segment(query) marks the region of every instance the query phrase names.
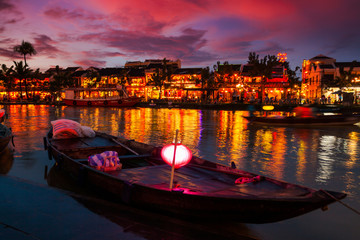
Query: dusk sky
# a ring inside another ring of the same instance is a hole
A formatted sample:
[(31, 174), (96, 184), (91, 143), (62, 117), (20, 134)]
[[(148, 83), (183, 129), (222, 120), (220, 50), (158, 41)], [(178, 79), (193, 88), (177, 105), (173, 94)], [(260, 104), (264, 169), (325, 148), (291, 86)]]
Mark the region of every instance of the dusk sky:
[(22, 56), (13, 52), (13, 47), (20, 44), (24, 40), (32, 43), (38, 54), (26, 58), (31, 69), (39, 68), (43, 71), (57, 65), (64, 68), (73, 66), (90, 67), (122, 67), (128, 61), (143, 61), (147, 59), (161, 59), (166, 58), (172, 60), (180, 59), (183, 67), (212, 67), (217, 61), (233, 63), (246, 63), (249, 53), (254, 51), (262, 57), (268, 54), (275, 55), (279, 52), (286, 52), (292, 68), (301, 65), (303, 59), (308, 59), (320, 54), (335, 58), (339, 61), (347, 61), (360, 60), (360, 35), (359, 22), (360, 0), (354, 0), (216, 0), (128, 0), (0, 0), (0, 64), (13, 65), (13, 61), (22, 61)]

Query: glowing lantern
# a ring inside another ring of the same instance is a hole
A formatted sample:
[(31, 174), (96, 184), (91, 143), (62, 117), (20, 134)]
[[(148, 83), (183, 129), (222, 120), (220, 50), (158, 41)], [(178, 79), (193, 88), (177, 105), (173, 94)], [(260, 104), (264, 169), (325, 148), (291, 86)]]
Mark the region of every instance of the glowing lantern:
[(177, 128), (174, 143), (169, 145), (164, 146), (161, 152), (161, 157), (162, 155), (163, 160), (171, 166), (171, 172), (169, 188), (172, 192), (173, 188), (173, 182), (175, 170), (175, 168), (179, 168), (186, 165), (188, 163), (189, 163), (192, 157), (191, 151), (185, 146), (179, 143), (178, 142), (178, 132), (179, 130)]
[(173, 165), (174, 156), (175, 154), (175, 157), (174, 168), (177, 169), (189, 163), (192, 157), (192, 154), (189, 148), (181, 144), (176, 144), (176, 151), (174, 155), (175, 148), (175, 144), (170, 144), (165, 146), (164, 146), (161, 152), (161, 156), (164, 161), (171, 166)]

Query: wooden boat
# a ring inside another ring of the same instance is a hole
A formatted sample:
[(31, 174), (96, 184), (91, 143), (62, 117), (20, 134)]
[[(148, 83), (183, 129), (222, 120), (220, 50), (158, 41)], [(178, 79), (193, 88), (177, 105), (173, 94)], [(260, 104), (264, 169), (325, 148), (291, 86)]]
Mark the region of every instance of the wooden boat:
[(12, 139), (13, 138), (12, 131), (4, 125), (2, 124), (0, 124), (0, 153), (4, 151), (4, 149), (5, 149), (9, 146)]
[[(173, 190), (168, 187), (172, 168), (158, 156), (162, 148), (97, 132), (95, 137), (89, 138), (54, 139), (52, 129), (43, 140), (50, 159), (54, 158), (57, 163), (57, 167), (67, 173), (82, 185), (110, 196), (110, 199), (141, 208), (187, 219), (201, 219), (205, 221), (217, 220), (221, 219), (246, 223), (266, 223), (279, 221), (301, 215), (319, 208), (324, 208), (329, 204), (346, 197), (344, 193), (314, 189), (278, 180), (233, 168), (192, 156), (190, 163), (180, 168), (175, 170)], [(106, 171), (100, 170), (89, 165), (88, 156), (110, 150), (117, 152), (122, 165), (122, 169)]]
[(285, 116), (244, 116), (244, 118), (248, 120), (251, 124), (265, 125), (274, 126), (305, 126), (336, 126), (353, 125), (360, 122), (360, 115), (344, 115), (338, 114), (340, 115), (320, 115), (312, 117), (307, 117)]
[(6, 116), (5, 114), (5, 110), (1, 109), (0, 116), (0, 153), (1, 153), (10, 145), (10, 141), (13, 139), (13, 135), (11, 129), (2, 124)]
[(140, 102), (141, 98), (128, 96), (127, 92), (119, 86), (118, 87), (90, 88), (70, 88), (65, 90), (65, 97), (63, 100), (64, 103), (69, 106), (95, 106), (126, 107), (131, 107)]

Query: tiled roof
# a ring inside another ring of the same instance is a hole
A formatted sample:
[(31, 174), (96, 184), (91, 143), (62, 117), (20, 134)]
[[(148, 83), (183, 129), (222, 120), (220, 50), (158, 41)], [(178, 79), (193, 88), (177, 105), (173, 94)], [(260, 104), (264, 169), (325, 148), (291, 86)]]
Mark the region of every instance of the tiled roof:
[(352, 67), (350, 66), (355, 67), (360, 67), (360, 62), (354, 61), (352, 62), (337, 62), (336, 61), (335, 66), (340, 68), (341, 67)]
[(118, 75), (122, 75), (126, 70), (127, 72), (127, 69), (121, 68), (103, 68), (99, 70), (99, 74), (102, 76), (107, 76)]
[(318, 55), (310, 59), (311, 60), (320, 60), (329, 59), (333, 59), (331, 58), (321, 54)]
[(80, 71), (76, 71), (71, 74), (72, 77), (80, 77), (88, 71), (82, 70), (78, 70)]
[(173, 74), (177, 75), (181, 75), (190, 74), (190, 75), (197, 74), (201, 74), (202, 68), (178, 68), (180, 69), (176, 69)]
[(322, 69), (334, 69), (334, 66), (330, 64), (319, 64), (319, 67)]
[(131, 77), (145, 77), (145, 73), (144, 69), (131, 68), (128, 73), (128, 76)]

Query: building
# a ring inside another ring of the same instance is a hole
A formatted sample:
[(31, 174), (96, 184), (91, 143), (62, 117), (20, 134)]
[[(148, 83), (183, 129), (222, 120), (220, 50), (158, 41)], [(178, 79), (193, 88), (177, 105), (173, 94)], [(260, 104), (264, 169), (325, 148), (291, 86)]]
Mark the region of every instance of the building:
[(310, 102), (323, 102), (325, 97), (327, 103), (331, 102), (332, 103), (342, 101), (347, 92), (352, 94), (355, 98), (359, 98), (360, 92), (360, 63), (355, 61), (351, 62), (337, 62), (336, 59), (321, 54), (309, 59), (303, 61), (302, 70), (302, 85), (301, 92), (302, 98), (307, 100)]

